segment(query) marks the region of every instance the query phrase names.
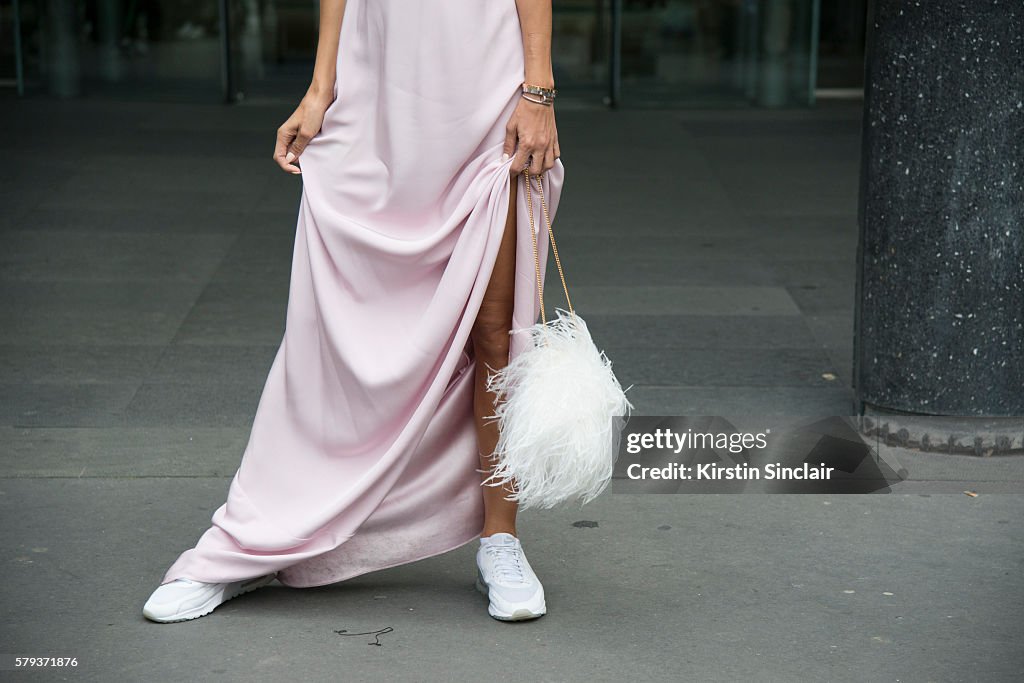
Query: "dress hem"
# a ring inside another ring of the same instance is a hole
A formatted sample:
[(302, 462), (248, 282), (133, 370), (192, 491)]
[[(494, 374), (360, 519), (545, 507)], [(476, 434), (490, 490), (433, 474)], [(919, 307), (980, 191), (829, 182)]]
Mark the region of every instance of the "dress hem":
[(297, 584), (293, 583), (285, 583), (276, 577), (279, 572), (275, 572), (275, 579), (283, 586), (298, 589), (320, 587), (342, 582), (368, 574), (405, 565), (439, 556), (463, 547), (481, 536), (479, 531), (468, 538), (460, 541), (456, 545), (447, 546), (443, 549), (435, 551), (409, 559), (400, 560), (393, 563), (359, 571), (349, 574), (342, 574), (340, 578), (333, 578), (329, 581)]

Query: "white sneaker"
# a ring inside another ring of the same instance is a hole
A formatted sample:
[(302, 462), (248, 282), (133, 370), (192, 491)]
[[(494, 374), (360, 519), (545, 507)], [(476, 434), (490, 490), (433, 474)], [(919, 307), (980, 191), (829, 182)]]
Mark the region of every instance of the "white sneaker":
[(509, 533), (497, 533), (487, 537), (481, 537), (476, 559), (478, 570), (476, 588), (489, 598), (488, 612), (495, 619), (506, 621), (517, 621), (537, 618), (547, 613), (543, 587), (526, 558), (519, 539)]
[(163, 623), (184, 621), (197, 618), (208, 614), (225, 601), (268, 584), (276, 577), (276, 572), (248, 580), (230, 583), (208, 583), (186, 578), (180, 578), (159, 586), (152, 594), (144, 606), (143, 615), (150, 620)]

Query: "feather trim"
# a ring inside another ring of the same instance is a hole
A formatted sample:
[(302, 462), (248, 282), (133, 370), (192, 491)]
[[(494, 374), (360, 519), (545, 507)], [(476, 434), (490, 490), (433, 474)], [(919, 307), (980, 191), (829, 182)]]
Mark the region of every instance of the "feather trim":
[(610, 481), (618, 450), (621, 429), (632, 408), (612, 370), (610, 360), (594, 344), (586, 324), (578, 315), (557, 308), (557, 319), (512, 332), (529, 334), (533, 343), (501, 370), (488, 375), (487, 388), (497, 396), (494, 418), (499, 422), (499, 439), (494, 455), (496, 466), (484, 484), (497, 486), (507, 483), (515, 492), (507, 498), (517, 501), (521, 509), (538, 508), (547, 509), (566, 502), (579, 500), (583, 505), (604, 491)]

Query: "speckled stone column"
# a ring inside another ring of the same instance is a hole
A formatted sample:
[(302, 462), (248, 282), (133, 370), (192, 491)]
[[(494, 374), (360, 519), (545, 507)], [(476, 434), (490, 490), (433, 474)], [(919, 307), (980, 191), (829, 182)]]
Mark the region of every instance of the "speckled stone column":
[(1024, 57), (1024, 5), (1018, 0), (875, 0), (869, 24), (860, 208), (854, 368), (857, 410), (969, 416), (1024, 416)]

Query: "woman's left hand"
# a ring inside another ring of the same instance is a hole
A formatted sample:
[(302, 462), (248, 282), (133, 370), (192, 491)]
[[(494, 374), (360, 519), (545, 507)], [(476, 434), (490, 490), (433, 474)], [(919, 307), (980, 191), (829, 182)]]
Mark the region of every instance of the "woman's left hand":
[(522, 97), (507, 124), (503, 160), (515, 153), (510, 170), (514, 174), (520, 174), (524, 168), (528, 168), (531, 174), (538, 175), (552, 168), (560, 155), (553, 106), (536, 103)]

